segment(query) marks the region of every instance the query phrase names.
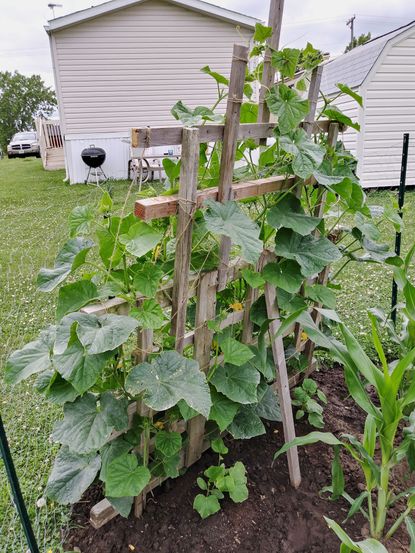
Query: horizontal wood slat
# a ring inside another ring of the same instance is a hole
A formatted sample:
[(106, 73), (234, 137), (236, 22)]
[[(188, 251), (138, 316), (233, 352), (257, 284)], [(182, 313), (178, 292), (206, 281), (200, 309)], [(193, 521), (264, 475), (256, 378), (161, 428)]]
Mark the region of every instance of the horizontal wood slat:
[[(161, 146), (178, 145), (182, 143), (183, 126), (176, 126), (172, 127), (143, 127), (131, 129), (131, 144), (133, 148), (147, 148)], [(238, 140), (244, 140), (249, 138), (258, 139), (272, 137), (277, 124), (273, 123), (246, 123), (239, 126), (238, 135)], [(218, 125), (208, 124), (199, 126), (199, 143), (205, 143), (214, 142), (223, 140), (225, 125)], [(328, 132), (329, 120), (314, 121), (311, 132), (315, 134)]]
[[(282, 175), (261, 179), (237, 183), (232, 184), (232, 192), (234, 201), (257, 196), (273, 192), (285, 191), (294, 186), (296, 180), (294, 176), (287, 177)], [(177, 214), (179, 202), (178, 195), (172, 195), (168, 196), (158, 196), (151, 198), (138, 199), (135, 203), (135, 215), (140, 219), (144, 221), (149, 221), (158, 218), (171, 216)], [(200, 208), (206, 199), (212, 199), (217, 201), (219, 192), (218, 187), (212, 187), (198, 192), (196, 198), (196, 206)]]

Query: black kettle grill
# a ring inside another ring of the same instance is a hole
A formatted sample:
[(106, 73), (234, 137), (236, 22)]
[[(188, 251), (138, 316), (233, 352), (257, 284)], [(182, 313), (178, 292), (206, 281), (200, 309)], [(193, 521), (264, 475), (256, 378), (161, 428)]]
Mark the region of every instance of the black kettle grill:
[(107, 179), (108, 180), (102, 168), (102, 164), (104, 163), (106, 158), (106, 154), (105, 150), (94, 145), (90, 145), (89, 147), (82, 150), (81, 155), (83, 161), (89, 168), (85, 184), (89, 183), (90, 176), (94, 177), (96, 184), (99, 185), (101, 178), (104, 183)]

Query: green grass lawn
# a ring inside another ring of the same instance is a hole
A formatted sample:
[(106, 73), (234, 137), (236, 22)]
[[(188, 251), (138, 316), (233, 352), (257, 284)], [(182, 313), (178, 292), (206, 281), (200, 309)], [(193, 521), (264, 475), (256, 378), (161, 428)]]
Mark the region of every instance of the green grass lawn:
[[(43, 294), (36, 291), (35, 278), (40, 267), (52, 265), (56, 252), (68, 236), (67, 221), (70, 211), (77, 205), (95, 201), (98, 192), (95, 187), (82, 185), (70, 186), (63, 182), (64, 171), (44, 172), (38, 159), (0, 160), (0, 210), (1, 216), (0, 239), (0, 365), (3, 365), (8, 354), (37, 336), (38, 332), (54, 319), (55, 295)], [(48, 503), (48, 507), (36, 508), (36, 502), (42, 495), (56, 449), (49, 439), (54, 422), (61, 415), (61, 409), (47, 403), (33, 388), (33, 381), (11, 388), (7, 387), (0, 377), (1, 401), (0, 406), (16, 467), (41, 551), (59, 551), (60, 529), (66, 525), (68, 518), (68, 509)], [(338, 296), (338, 310), (357, 335), (367, 341), (368, 325), (366, 309), (372, 306), (389, 307), (392, 275), (382, 267), (366, 264), (350, 264), (341, 277), (343, 287)], [(27, 550), (17, 515), (12, 506), (3, 467), (0, 467), (0, 553), (19, 553)], [(411, 215), (415, 207), (415, 194), (411, 192), (407, 194), (406, 228), (403, 242), (405, 251), (413, 239), (415, 223)], [(385, 205), (392, 203), (397, 194), (387, 191), (370, 195), (370, 203)], [(114, 187), (115, 205), (120, 206), (128, 189), (128, 182), (115, 182)], [(384, 230), (385, 241), (394, 242), (391, 227)], [(128, 203), (132, 206), (134, 197)]]

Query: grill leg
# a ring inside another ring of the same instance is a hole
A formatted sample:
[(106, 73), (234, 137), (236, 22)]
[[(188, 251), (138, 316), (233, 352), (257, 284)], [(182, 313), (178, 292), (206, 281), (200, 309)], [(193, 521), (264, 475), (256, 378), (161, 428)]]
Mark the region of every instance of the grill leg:
[(91, 170), (91, 167), (89, 167), (87, 176), (85, 181), (83, 182), (86, 184), (88, 183)]

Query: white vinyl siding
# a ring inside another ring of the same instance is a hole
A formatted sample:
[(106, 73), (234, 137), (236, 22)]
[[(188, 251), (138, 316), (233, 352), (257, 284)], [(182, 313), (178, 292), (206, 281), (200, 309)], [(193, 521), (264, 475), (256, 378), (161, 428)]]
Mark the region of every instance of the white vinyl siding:
[(407, 132), (411, 133), (409, 159), (407, 177), (407, 185), (415, 185), (415, 30), (411, 35), (389, 46), (383, 55), (365, 87), (365, 116), (364, 125), (363, 160), (361, 177), (364, 187), (397, 186), (399, 182), (401, 163), (403, 133)]
[(204, 14), (193, 11), (159, 0), (149, 0), (141, 4), (127, 8), (54, 32), (57, 79), (59, 83), (59, 104), (66, 136), (76, 133), (124, 133), (128, 136), (130, 127), (167, 125), (176, 123), (169, 111), (178, 99), (193, 107), (200, 105), (212, 106), (216, 98), (216, 85), (212, 78), (200, 72), (202, 66), (209, 65), (215, 71), (229, 75), (234, 43), (248, 43), (252, 35), (252, 31)]

